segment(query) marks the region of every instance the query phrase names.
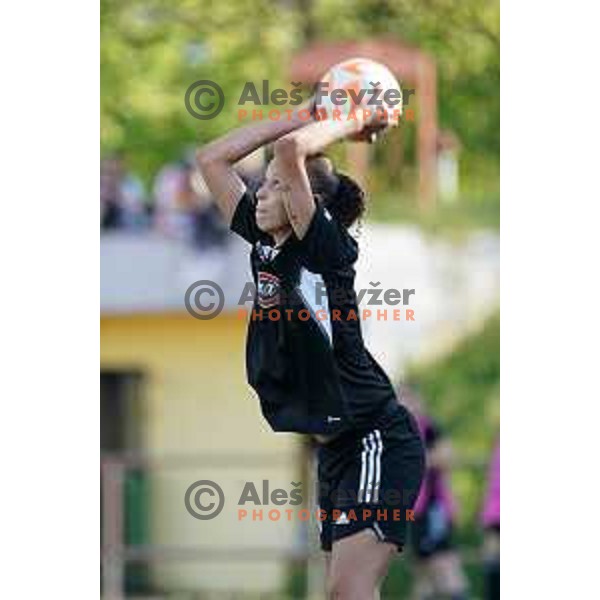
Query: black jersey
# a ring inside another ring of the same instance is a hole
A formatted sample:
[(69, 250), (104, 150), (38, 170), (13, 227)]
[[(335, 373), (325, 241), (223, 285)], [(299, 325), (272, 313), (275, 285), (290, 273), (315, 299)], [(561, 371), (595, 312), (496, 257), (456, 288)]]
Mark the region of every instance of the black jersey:
[(230, 229), (252, 244), (251, 263), (256, 290), (253, 313), (249, 321), (246, 355), (248, 381), (258, 394), (264, 416), (275, 431), (289, 431), (307, 433), (333, 433), (367, 425), (395, 395), (389, 379), (364, 346), (354, 285), (355, 271), (353, 267), (358, 255), (357, 242), (319, 203), (305, 236), (300, 240), (293, 234), (277, 249), (272, 238), (258, 229), (255, 218), (255, 197), (247, 192), (238, 203)]

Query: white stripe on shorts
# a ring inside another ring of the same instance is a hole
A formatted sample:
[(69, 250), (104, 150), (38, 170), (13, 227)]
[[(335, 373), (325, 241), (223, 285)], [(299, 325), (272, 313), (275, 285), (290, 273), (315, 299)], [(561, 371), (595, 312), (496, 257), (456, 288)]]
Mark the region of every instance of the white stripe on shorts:
[(381, 438), (381, 431), (377, 428), (362, 439), (363, 449), (361, 455), (361, 466), (358, 493), (358, 503), (367, 502), (379, 502), (379, 488), (381, 485), (381, 455), (383, 451), (383, 442)]
[(365, 501), (367, 503), (371, 502), (374, 484), (374, 477), (375, 473), (374, 468), (374, 461), (376, 449), (376, 445), (373, 433), (370, 433), (368, 437), (370, 446), (370, 450), (368, 460), (368, 471), (366, 492)]
[(366, 441), (367, 439), (366, 437), (362, 439), (363, 449), (361, 456), (361, 471), (359, 481), (359, 486), (358, 497), (357, 499), (359, 504), (363, 502), (364, 496), (364, 492), (366, 477), (366, 463), (368, 451), (367, 445)]
[(381, 456), (383, 448), (382, 440), (380, 430), (375, 430), (362, 439), (363, 449), (361, 456), (361, 469), (359, 481), (358, 503), (367, 502), (365, 503), (378, 502), (381, 476)]
[(373, 500), (376, 504), (379, 500), (379, 492), (381, 481), (381, 458), (383, 447), (380, 430), (375, 430), (375, 434), (377, 442), (377, 452), (375, 464), (376, 471), (375, 475), (375, 479), (374, 496)]

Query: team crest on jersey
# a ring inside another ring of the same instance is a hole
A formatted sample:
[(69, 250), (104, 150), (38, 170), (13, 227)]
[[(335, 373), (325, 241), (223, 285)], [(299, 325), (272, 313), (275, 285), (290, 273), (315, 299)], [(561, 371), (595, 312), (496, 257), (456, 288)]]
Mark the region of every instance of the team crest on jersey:
[(279, 278), (273, 274), (260, 271), (258, 275), (257, 295), (259, 305), (263, 308), (269, 308), (276, 306), (280, 303), (280, 294), (281, 286)]

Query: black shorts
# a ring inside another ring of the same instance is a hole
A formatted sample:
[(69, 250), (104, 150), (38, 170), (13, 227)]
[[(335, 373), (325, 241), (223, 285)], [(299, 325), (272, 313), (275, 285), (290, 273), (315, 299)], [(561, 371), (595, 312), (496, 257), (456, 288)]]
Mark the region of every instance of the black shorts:
[(418, 515), (410, 528), (410, 536), (412, 549), (418, 559), (427, 559), (440, 553), (453, 549), (452, 536), (452, 523), (446, 511), (434, 502), (428, 505), (423, 515)]
[(424, 471), (424, 449), (415, 420), (404, 407), (399, 406), (394, 402), (380, 418), (376, 419), (369, 429), (348, 432), (319, 447), (318, 456), (319, 507), (318, 520), (320, 531), (321, 546), (324, 551), (331, 551), (333, 542), (370, 527), (380, 540), (392, 543), (402, 550), (406, 540), (407, 521), (413, 520), (412, 510), (418, 494)]

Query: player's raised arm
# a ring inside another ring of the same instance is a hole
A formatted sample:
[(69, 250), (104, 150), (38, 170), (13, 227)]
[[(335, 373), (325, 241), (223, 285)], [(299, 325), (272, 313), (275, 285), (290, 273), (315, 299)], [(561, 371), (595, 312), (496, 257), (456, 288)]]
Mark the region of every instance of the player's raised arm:
[[(245, 185), (234, 169), (234, 164), (258, 148), (279, 138), (307, 124), (310, 119), (300, 117), (301, 111), (307, 107), (302, 105), (293, 113), (290, 119), (257, 123), (233, 131), (199, 149), (197, 153), (198, 164), (207, 185), (214, 197), (219, 208), (227, 222), (231, 222), (237, 203), (245, 192)], [(307, 109), (305, 113), (308, 118)]]
[(313, 122), (297, 130), (282, 137), (274, 144), (275, 156), (278, 172), (286, 189), (285, 200), (285, 207), (292, 227), (297, 237), (301, 240), (307, 231), (315, 211), (315, 205), (305, 164), (306, 158), (318, 154), (331, 144), (342, 139), (369, 140), (372, 134), (386, 125), (377, 125), (365, 124), (359, 120), (348, 119), (337, 121), (326, 120)]

